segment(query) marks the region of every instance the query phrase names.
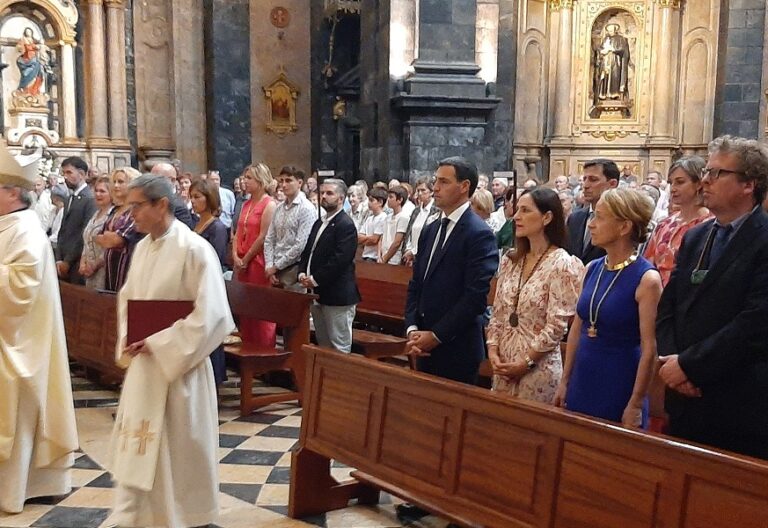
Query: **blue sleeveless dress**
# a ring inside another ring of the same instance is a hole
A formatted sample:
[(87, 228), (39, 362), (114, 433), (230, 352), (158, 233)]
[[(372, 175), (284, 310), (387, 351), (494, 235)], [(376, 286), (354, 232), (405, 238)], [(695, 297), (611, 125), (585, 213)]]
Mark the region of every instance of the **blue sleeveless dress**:
[[(601, 306), (596, 323), (597, 337), (588, 337), (590, 300), (597, 285), (600, 269), (604, 267), (605, 256), (590, 265), (585, 276), (583, 289), (577, 304), (577, 314), (582, 323), (579, 342), (566, 394), (566, 409), (600, 418), (620, 422), (625, 408), (632, 394), (641, 354), (640, 345), (639, 311), (635, 296), (642, 277), (653, 265), (641, 256), (621, 272), (604, 269), (594, 301), (594, 309), (613, 280), (620, 273)], [(647, 428), (648, 410), (648, 398), (643, 403), (642, 426)]]

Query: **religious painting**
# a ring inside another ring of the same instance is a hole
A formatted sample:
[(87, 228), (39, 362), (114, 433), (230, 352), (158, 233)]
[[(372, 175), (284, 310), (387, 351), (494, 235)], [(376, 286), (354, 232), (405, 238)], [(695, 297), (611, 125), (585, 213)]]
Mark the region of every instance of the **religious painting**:
[(47, 110), (51, 86), (55, 81), (55, 55), (47, 45), (40, 26), (32, 20), (21, 16), (16, 16), (8, 20), (3, 26), (0, 36), (0, 43), (3, 48), (3, 62), (11, 65), (3, 73), (4, 92), (8, 93), (10, 101), (9, 110), (19, 110), (36, 109)]
[(602, 119), (607, 118), (627, 119), (632, 117), (634, 101), (634, 65), (633, 60), (637, 36), (637, 25), (633, 16), (626, 10), (615, 8), (607, 10), (597, 17), (592, 28), (591, 94), (592, 106), (589, 117)]
[(267, 130), (280, 136), (290, 133), (295, 132), (298, 128), (296, 121), (296, 107), (299, 91), (287, 78), (283, 71), (275, 81), (268, 86), (263, 88), (265, 95), (267, 114), (266, 126)]

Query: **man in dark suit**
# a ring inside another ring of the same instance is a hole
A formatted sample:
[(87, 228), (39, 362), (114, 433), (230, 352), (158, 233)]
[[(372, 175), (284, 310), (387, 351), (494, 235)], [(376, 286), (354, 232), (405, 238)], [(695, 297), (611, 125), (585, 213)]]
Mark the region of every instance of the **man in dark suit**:
[[(191, 215), (190, 211), (181, 199), (175, 193), (171, 205), (176, 219), (187, 225), (190, 229), (194, 229), (196, 222)], [(155, 164), (151, 170), (151, 174), (162, 176), (169, 180), (176, 189), (176, 182), (178, 178), (178, 171), (171, 163), (161, 162)]]
[(58, 235), (56, 249), (56, 265), (59, 278), (75, 284), (84, 284), (84, 279), (79, 273), (79, 263), (83, 249), (83, 232), (86, 225), (96, 210), (93, 192), (88, 186), (86, 182), (88, 171), (88, 165), (84, 160), (78, 157), (71, 157), (64, 160), (60, 168), (70, 194), (65, 202), (61, 225)]
[(326, 212), (326, 219), (318, 219), (313, 226), (300, 260), (298, 280), (303, 286), (313, 291), (319, 298), (310, 308), (312, 315), (318, 344), (347, 353), (351, 352), (352, 338), (352, 323), (354, 319), (356, 305), (361, 299), (356, 283), (354, 259), (357, 247), (357, 231), (352, 220), (343, 210), (343, 205), (347, 191), (345, 183), (339, 179), (325, 179), (320, 187), (320, 204)]
[(586, 264), (605, 255), (605, 251), (601, 248), (593, 246), (591, 242), (591, 235), (587, 225), (594, 215), (594, 208), (605, 190), (618, 187), (620, 175), (618, 167), (611, 159), (598, 158), (585, 163), (583, 171), (583, 196), (587, 207), (573, 211), (569, 217), (567, 223), (569, 238), (569, 252), (578, 257)]
[(494, 235), (486, 223), (471, 210), (469, 199), (477, 187), (478, 176), (476, 167), (463, 158), (453, 157), (440, 161), (433, 190), (435, 202), (442, 212), (441, 219), (425, 226), (421, 233), (408, 292), (405, 314), (409, 352), (418, 356), (418, 369), (437, 376), (471, 384), (475, 384), (479, 365), (484, 356), (483, 314), (486, 309), (490, 282), (498, 268), (498, 252)]
[(768, 218), (760, 207), (768, 186), (768, 149), (756, 141), (725, 136), (715, 139), (709, 146), (710, 156), (702, 178), (704, 204), (715, 215), (715, 219), (690, 230), (684, 237), (673, 273), (660, 302), (657, 320), (658, 352), (663, 363), (659, 374), (667, 386), (665, 406), (670, 417), (670, 435), (761, 458), (768, 459)]

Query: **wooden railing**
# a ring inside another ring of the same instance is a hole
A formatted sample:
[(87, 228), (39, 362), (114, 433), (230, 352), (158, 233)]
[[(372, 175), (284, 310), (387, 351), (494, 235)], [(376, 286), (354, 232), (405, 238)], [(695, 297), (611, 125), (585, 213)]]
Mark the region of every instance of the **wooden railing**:
[[(349, 499), (357, 497), (364, 503), (375, 502), (380, 488), (465, 526), (513, 527), (614, 528), (654, 527), (675, 528), (768, 528), (768, 464), (758, 461), (583, 417), (552, 407), (519, 401), (503, 395), (379, 363), (309, 346), (305, 348), (307, 364), (307, 386), (299, 447), (292, 459), (289, 513), (294, 519), (346, 506)], [(356, 482), (338, 483), (330, 475), (331, 458), (356, 468)]]

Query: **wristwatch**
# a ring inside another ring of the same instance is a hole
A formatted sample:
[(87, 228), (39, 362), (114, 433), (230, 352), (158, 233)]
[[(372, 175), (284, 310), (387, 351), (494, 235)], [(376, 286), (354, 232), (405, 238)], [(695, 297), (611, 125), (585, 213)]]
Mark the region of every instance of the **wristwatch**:
[(529, 355), (524, 355), (524, 360), (526, 364), (526, 366), (529, 371), (535, 369), (536, 365), (536, 362), (531, 359)]

